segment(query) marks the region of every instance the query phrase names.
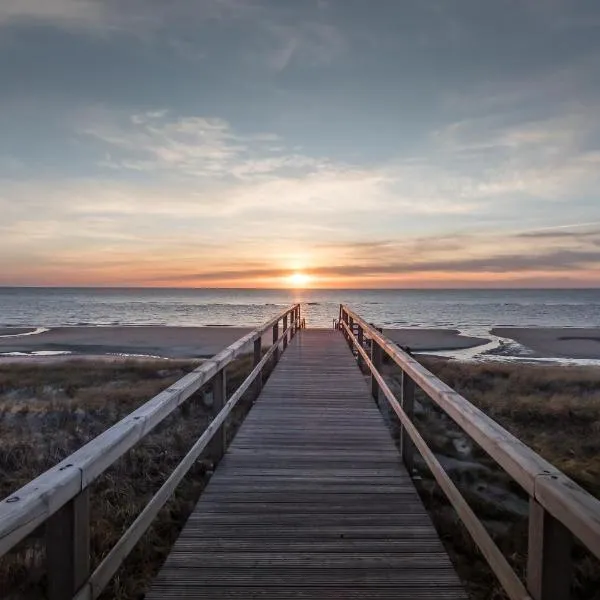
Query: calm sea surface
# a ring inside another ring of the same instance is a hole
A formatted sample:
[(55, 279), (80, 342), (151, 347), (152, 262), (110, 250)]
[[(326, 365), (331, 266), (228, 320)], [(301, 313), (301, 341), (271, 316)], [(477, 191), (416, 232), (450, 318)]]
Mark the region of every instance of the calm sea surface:
[(218, 290), (70, 288), (0, 288), (0, 325), (49, 327), (64, 325), (220, 325), (258, 325), (291, 303), (302, 302), (308, 326), (330, 327), (337, 314), (340, 302), (345, 302), (370, 321), (383, 326), (413, 326), (457, 328), (466, 333), (481, 334), (494, 325), (529, 326), (600, 326), (600, 289), (574, 290), (243, 290)]

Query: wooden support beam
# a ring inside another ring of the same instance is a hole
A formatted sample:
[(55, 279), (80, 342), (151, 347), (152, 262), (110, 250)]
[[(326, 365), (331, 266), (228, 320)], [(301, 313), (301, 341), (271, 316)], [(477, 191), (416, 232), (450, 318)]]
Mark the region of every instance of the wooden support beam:
[(534, 600), (568, 600), (570, 594), (572, 571), (571, 551), (572, 547), (572, 534), (556, 519), (541, 506), (535, 498), (530, 498), (529, 529), (527, 579), (528, 590)]
[[(273, 326), (272, 333), (273, 344), (276, 344), (279, 338), (279, 324), (278, 322)], [(277, 347), (273, 355), (273, 368), (276, 366), (279, 360), (279, 347)]]
[(283, 318), (283, 332), (284, 334), (283, 345), (284, 352), (288, 345), (288, 339), (289, 333), (287, 333), (288, 325), (288, 315), (286, 314)]
[[(376, 371), (380, 371), (382, 363), (382, 350), (378, 343), (372, 340), (371, 347), (371, 361)], [(371, 373), (371, 393), (374, 399), (378, 402), (379, 396), (379, 392), (380, 388), (378, 383), (375, 377)]]
[[(414, 414), (414, 407), (415, 385), (413, 380), (403, 370), (402, 376), (401, 406), (409, 419), (413, 422)], [(414, 469), (414, 447), (408, 434), (401, 424), (401, 449), (403, 461), (410, 476), (412, 476)]]
[[(357, 339), (358, 341), (359, 347), (363, 348), (364, 346), (364, 335), (362, 326), (358, 325)], [(364, 362), (360, 353), (359, 351), (357, 357), (359, 368), (363, 369), (364, 363)]]
[[(226, 370), (224, 367), (214, 378), (212, 383), (213, 389), (213, 398), (212, 413), (214, 417), (219, 414), (225, 405), (227, 384), (226, 375)], [(224, 455), (226, 448), (226, 422), (224, 422), (214, 436), (207, 448), (207, 456), (212, 460), (214, 464), (218, 463)]]
[[(262, 351), (262, 338), (258, 338), (254, 343), (253, 350), (253, 367), (255, 368), (259, 363), (261, 359)], [(262, 388), (262, 372), (257, 375), (255, 386), (255, 390), (256, 394), (259, 394)]]
[(49, 518), (46, 525), (46, 547), (48, 582), (47, 596), (49, 600), (71, 600), (77, 591), (82, 587), (89, 577), (90, 573), (90, 537), (89, 488), (86, 489), (66, 504)]

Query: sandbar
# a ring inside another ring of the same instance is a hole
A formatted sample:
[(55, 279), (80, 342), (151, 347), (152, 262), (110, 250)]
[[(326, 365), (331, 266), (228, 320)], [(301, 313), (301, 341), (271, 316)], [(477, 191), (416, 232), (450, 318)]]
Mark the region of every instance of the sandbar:
[(451, 329), (406, 328), (400, 328), (396, 329), (384, 329), (384, 334), (398, 345), (409, 347), (412, 351), (419, 352), (427, 352), (457, 350), (472, 348), (489, 343), (491, 339), (461, 335), (459, 330)]
[(0, 327), (0, 336), (4, 336), (21, 335), (31, 333), (35, 331), (35, 328), (11, 327)]
[[(46, 352), (70, 352), (72, 356), (124, 354), (131, 355), (145, 355), (169, 358), (202, 358), (211, 357), (252, 330), (252, 328), (234, 327), (179, 327), (157, 326), (127, 326), (95, 327), (84, 326), (80, 327), (60, 327), (35, 335), (7, 338), (0, 338), (0, 354)], [(269, 342), (270, 330), (263, 338), (263, 345)]]
[(552, 328), (534, 327), (495, 327), (490, 331), (493, 335), (514, 340), (531, 351), (529, 356), (543, 358), (600, 359), (600, 327), (582, 328), (568, 328), (556, 327)]

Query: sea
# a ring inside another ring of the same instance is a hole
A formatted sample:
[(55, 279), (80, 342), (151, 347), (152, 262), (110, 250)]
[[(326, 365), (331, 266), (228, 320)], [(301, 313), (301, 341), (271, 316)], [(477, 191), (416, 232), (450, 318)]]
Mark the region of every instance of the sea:
[(258, 326), (292, 303), (301, 303), (304, 317), (310, 327), (331, 327), (338, 314), (340, 302), (347, 304), (368, 321), (382, 327), (419, 327), (456, 329), (467, 335), (489, 337), (490, 327), (502, 326), (600, 327), (600, 289), (444, 289), (432, 290), (398, 289), (346, 290), (238, 289), (34, 288), (0, 287), (0, 327), (10, 326), (44, 328), (63, 326), (152, 325), (181, 326)]
[(285, 307), (297, 302), (302, 303), (307, 325), (314, 327), (330, 327), (338, 314), (340, 302), (347, 304), (369, 321), (385, 327), (429, 327), (458, 329), (470, 334), (480, 334), (495, 326), (536, 326), (587, 327), (600, 326), (600, 289), (578, 289), (394, 290), (390, 289), (358, 290), (173, 289), (79, 288), (32, 288), (0, 287), (0, 326), (45, 327), (82, 325), (97, 326), (115, 325), (224, 326), (254, 326), (263, 323)]

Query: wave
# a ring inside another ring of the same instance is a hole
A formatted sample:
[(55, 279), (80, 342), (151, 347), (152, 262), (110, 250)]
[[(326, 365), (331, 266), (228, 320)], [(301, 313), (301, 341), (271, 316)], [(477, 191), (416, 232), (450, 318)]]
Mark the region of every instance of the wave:
[(30, 336), (37, 335), (50, 331), (49, 328), (42, 327), (38, 327), (31, 331), (23, 332), (16, 334), (10, 334), (0, 335), (0, 338), (17, 338)]

